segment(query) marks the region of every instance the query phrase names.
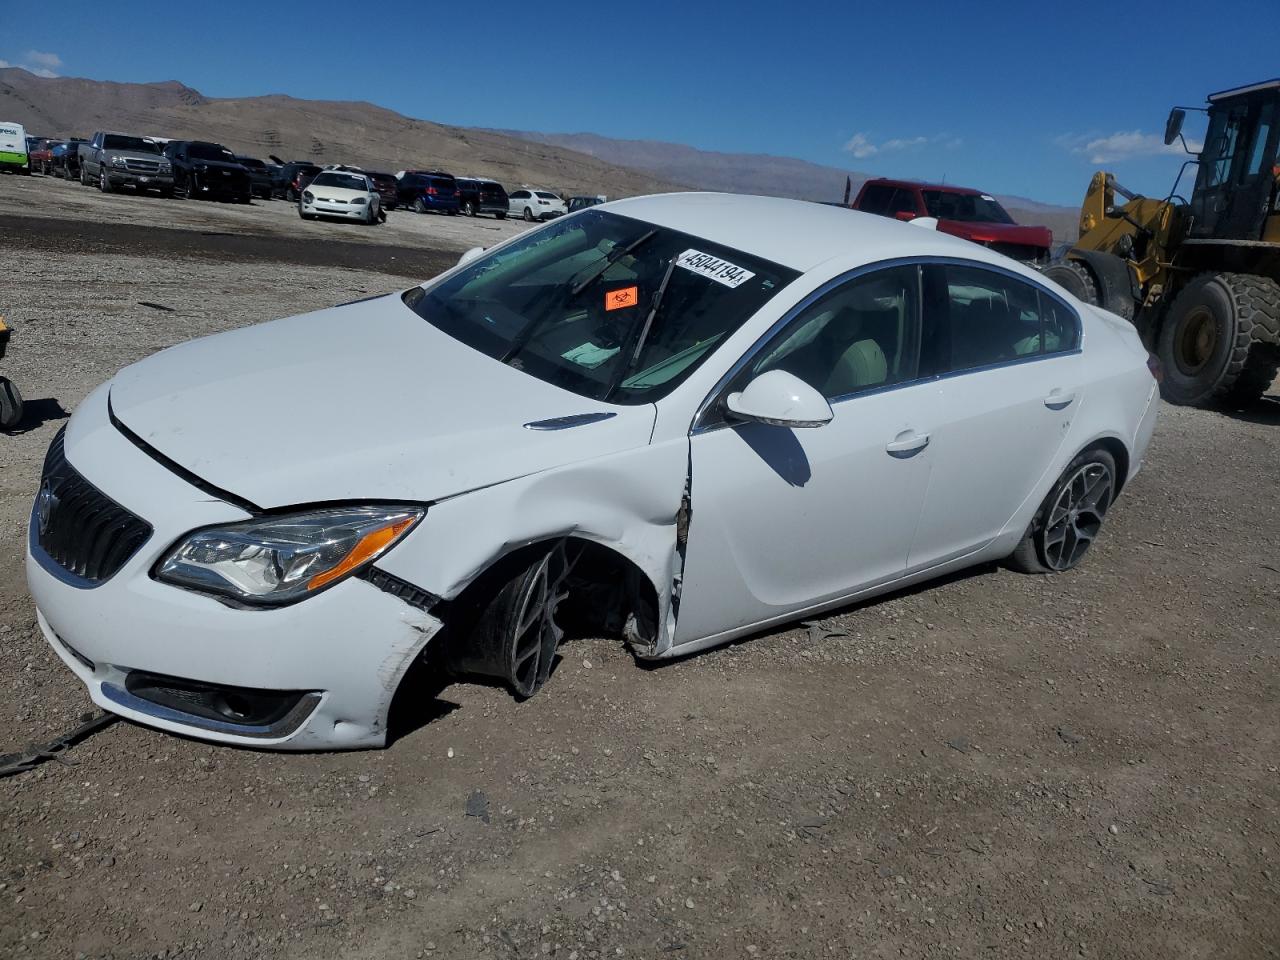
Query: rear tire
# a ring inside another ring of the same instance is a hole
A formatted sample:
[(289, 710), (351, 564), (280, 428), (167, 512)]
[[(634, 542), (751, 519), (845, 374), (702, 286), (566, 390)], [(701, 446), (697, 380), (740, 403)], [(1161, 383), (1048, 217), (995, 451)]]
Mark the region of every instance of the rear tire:
[(1057, 283), (1079, 300), (1090, 305), (1099, 305), (1099, 292), (1097, 283), (1091, 271), (1081, 262), (1074, 260), (1062, 260), (1045, 267), (1041, 272), (1045, 277)]
[(8, 378), (0, 377), (0, 430), (8, 431), (17, 427), (22, 420), (23, 414), (23, 400), (17, 387)]
[(1012, 569), (1027, 574), (1045, 574), (1069, 570), (1081, 562), (1098, 535), (1115, 496), (1117, 480), (1115, 459), (1102, 448), (1092, 448), (1081, 453), (1073, 459), (1043, 502), (1026, 533), (1006, 562)]
[(496, 219), (501, 220), (505, 220), (507, 216), (507, 212), (496, 212), (495, 215)]
[(1271, 344), (1280, 341), (1280, 286), (1272, 279), (1254, 275), (1229, 273), (1203, 273), (1193, 278), (1175, 297), (1158, 334), (1156, 351), (1165, 372), (1162, 395), (1173, 404), (1203, 405), (1218, 399), (1246, 401), (1258, 398), (1274, 380), (1277, 358)]

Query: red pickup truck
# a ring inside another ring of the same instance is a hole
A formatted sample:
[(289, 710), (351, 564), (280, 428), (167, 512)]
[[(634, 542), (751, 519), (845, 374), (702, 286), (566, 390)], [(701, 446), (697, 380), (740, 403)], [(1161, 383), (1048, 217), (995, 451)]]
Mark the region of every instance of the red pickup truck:
[(1048, 227), (1018, 225), (992, 196), (970, 188), (880, 178), (866, 181), (852, 205), (853, 209), (906, 221), (921, 217), (937, 218), (937, 230), (979, 243), (1016, 260), (1039, 264), (1049, 260), (1053, 237)]

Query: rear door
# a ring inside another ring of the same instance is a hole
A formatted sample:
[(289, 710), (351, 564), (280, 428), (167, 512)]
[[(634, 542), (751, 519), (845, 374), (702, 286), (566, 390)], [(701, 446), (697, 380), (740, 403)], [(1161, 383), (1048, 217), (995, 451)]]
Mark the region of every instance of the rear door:
[(1037, 493), (1067, 435), (1072, 420), (1083, 400), (1085, 373), (1080, 352), (1080, 321), (1073, 309), (1046, 290), (1013, 273), (985, 265), (952, 263), (932, 265), (925, 270), (925, 339), (932, 347), (931, 365), (938, 374), (939, 418), (930, 446), (934, 472), (907, 567), (915, 571), (971, 553), (993, 541), (1027, 499)]

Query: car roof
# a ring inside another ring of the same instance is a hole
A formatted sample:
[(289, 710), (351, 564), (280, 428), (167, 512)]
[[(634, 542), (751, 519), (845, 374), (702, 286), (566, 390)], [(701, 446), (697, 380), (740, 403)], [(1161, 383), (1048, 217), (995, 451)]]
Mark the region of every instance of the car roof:
[(852, 266), (900, 257), (954, 257), (987, 262), (1024, 273), (1013, 261), (974, 243), (914, 224), (843, 208), (801, 200), (719, 193), (674, 193), (617, 200), (592, 208), (616, 213), (697, 236), (803, 272), (834, 259), (842, 259)]
[(876, 178), (866, 181), (866, 185), (873, 184), (889, 186), (914, 188), (934, 190), (955, 194), (968, 195), (984, 195), (982, 191), (976, 189), (946, 184), (938, 184), (924, 181), (889, 179), (891, 178)]

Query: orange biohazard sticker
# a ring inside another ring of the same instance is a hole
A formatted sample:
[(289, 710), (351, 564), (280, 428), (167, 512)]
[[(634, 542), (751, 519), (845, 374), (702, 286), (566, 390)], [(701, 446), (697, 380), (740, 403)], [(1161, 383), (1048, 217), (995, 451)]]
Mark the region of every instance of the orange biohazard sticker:
[(605, 292), (605, 307), (606, 311), (635, 306), (638, 302), (638, 285)]

